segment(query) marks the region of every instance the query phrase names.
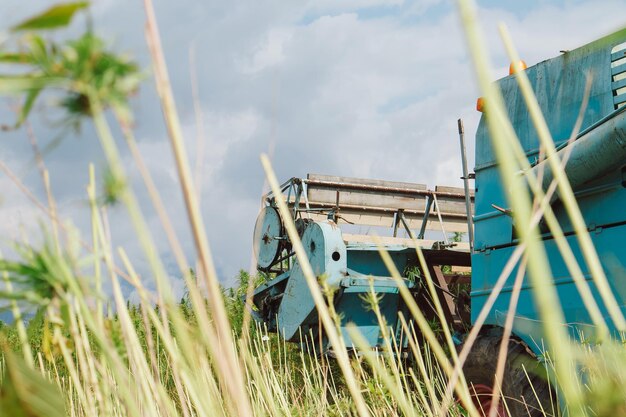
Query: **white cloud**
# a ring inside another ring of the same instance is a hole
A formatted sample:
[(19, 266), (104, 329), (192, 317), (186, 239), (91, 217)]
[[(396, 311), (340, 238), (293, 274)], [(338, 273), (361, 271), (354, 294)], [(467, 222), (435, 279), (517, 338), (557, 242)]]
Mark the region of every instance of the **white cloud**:
[(267, 69), (279, 64), (284, 61), (285, 57), (284, 52), (285, 45), (291, 38), (292, 30), (278, 29), (272, 29), (267, 33), (263, 42), (255, 46), (250, 59), (242, 59), (239, 65), (241, 72), (245, 74), (253, 74)]
[(625, 23), (622, 12), (624, 5), (622, 1), (607, 0), (600, 2), (565, 2), (561, 5), (546, 3), (522, 16), (518, 16), (512, 12), (502, 8), (481, 8), (479, 13), (494, 59), (503, 64), (509, 62), (506, 58), (497, 27), (498, 23), (504, 23), (508, 28), (521, 57), (526, 60), (528, 65), (532, 65), (558, 55), (560, 50), (574, 49), (623, 27)]
[(384, 7), (399, 6), (405, 3), (405, 0), (344, 0), (340, 1), (332, 0), (318, 0), (310, 2), (305, 10), (310, 12), (323, 13), (330, 13), (344, 11), (348, 10), (349, 11), (375, 7)]

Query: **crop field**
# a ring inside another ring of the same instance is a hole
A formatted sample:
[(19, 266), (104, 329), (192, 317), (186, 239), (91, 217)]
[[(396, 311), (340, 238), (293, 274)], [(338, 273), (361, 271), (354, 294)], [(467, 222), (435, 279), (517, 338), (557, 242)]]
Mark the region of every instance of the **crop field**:
[[(540, 377), (550, 388), (551, 405), (518, 404), (519, 399), (494, 397), (491, 408), (479, 410), (472, 399), (475, 388), (464, 379), (463, 366), (481, 325), (479, 319), (462, 348), (457, 347), (445, 320), (427, 322), (407, 291), (400, 291), (411, 313), (400, 319), (409, 348), (403, 353), (390, 333), (383, 334), (383, 349), (372, 350), (354, 327), (350, 336), (357, 346), (346, 346), (338, 329), (340, 319), (332, 304), (333, 291), (315, 279), (292, 221), (286, 223), (320, 318), (320, 328), (332, 345), (333, 356), (319, 355), (313, 343), (305, 349), (285, 341), (252, 319), (250, 296), (254, 288), (271, 277), (240, 272), (236, 286), (227, 289), (220, 284), (207, 238), (160, 41), (159, 31), (151, 0), (145, 0), (147, 38), (152, 61), (151, 76), (146, 76), (132, 60), (112, 53), (96, 33), (90, 31), (60, 43), (46, 36), (48, 29), (62, 30), (76, 14), (90, 8), (87, 3), (62, 3), (13, 27), (11, 34), (21, 45), (0, 44), (0, 61), (8, 73), (0, 76), (0, 93), (21, 98), (14, 129), (23, 128), (35, 103), (43, 92), (53, 91), (56, 108), (72, 121), (90, 120), (109, 168), (103, 178), (98, 179), (92, 166), (85, 198), (91, 210), (91, 235), (79, 235), (57, 213), (44, 159), (34, 146), (48, 200), (31, 203), (43, 214), (39, 238), (13, 242), (14, 254), (0, 260), (0, 306), (11, 313), (12, 323), (0, 323), (0, 417), (302, 416), (497, 416), (498, 402), (512, 415), (613, 417), (626, 415), (626, 354), (621, 337), (610, 337), (606, 323), (596, 322), (598, 330), (587, 343), (574, 342), (563, 325), (562, 312), (538, 230), (539, 220), (552, 209), (536, 178), (517, 175), (527, 164), (492, 78), (472, 3), (459, 1), (461, 19), (485, 102), (489, 104), (489, 126), (520, 240), (520, 249), (509, 263), (529, 275), (544, 328), (546, 352), (539, 365), (528, 365), (528, 380)], [(137, 148), (129, 99), (144, 82), (156, 85), (187, 216), (198, 262), (189, 265), (162, 198)], [(155, 247), (150, 227), (143, 216), (118, 148), (121, 143), (128, 146), (165, 231), (186, 290), (182, 299), (174, 296), (173, 284)], [(124, 208), (131, 218), (135, 238), (147, 258), (151, 277), (140, 276), (124, 247), (112, 247), (105, 206), (114, 203)], [(492, 355), (497, 366), (494, 387), (509, 383), (505, 360), (513, 319), (506, 318), (504, 341)], [(521, 70), (518, 78), (546, 150), (553, 149), (552, 139), (534, 102)], [(260, 156), (269, 187), (279, 196), (277, 179), (268, 156)], [(585, 248), (586, 260), (602, 283), (602, 267), (592, 245)], [(568, 209), (578, 235), (589, 235), (574, 202)], [(605, 306), (620, 331), (626, 322), (614, 299)], [(384, 330), (387, 326), (377, 304), (379, 299), (373, 291), (365, 299)], [(566, 178), (556, 176), (552, 190), (574, 197)], [(520, 61), (504, 26), (501, 35), (512, 62)], [(0, 161), (0, 169), (29, 196), (18, 175)], [(124, 295), (123, 286), (138, 293), (138, 302), (132, 304)], [(400, 284), (400, 273), (388, 259), (389, 274)], [(593, 299), (588, 286), (580, 292)]]

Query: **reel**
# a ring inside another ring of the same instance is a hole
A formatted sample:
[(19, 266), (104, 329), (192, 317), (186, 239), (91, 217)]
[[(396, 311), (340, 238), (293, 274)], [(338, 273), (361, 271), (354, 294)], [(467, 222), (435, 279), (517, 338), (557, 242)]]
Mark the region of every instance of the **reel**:
[(277, 209), (271, 206), (266, 206), (261, 211), (256, 221), (253, 240), (253, 249), (257, 262), (258, 269), (266, 271), (277, 261), (285, 246), (284, 230), (281, 218)]

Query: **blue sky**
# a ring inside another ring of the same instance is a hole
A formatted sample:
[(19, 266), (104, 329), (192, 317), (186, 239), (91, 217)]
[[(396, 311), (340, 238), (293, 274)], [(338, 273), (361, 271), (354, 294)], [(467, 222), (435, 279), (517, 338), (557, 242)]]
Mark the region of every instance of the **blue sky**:
[[(190, 80), (190, 55), (194, 55), (199, 89), (204, 153), (201, 162), (202, 209), (220, 278), (228, 284), (239, 269), (250, 268), (252, 233), (264, 182), (258, 154), (273, 149), (272, 160), (280, 180), (310, 172), (425, 183), (434, 185), (459, 185), (460, 168), (456, 120), (464, 118), (470, 151), (479, 115), (475, 110), (477, 92), (454, 2), (441, 0), (408, 1), (361, 0), (302, 2), (236, 0), (222, 3), (194, 0), (154, 1), (163, 42), (192, 165), (197, 164), (198, 121), (194, 113)], [(508, 67), (495, 26), (501, 21), (508, 25), (520, 53), (529, 65), (584, 44), (624, 25), (623, 1), (488, 1), (479, 1), (479, 11), (493, 59), (493, 74), (505, 77)], [(167, 204), (191, 263), (195, 258), (160, 110), (151, 80), (146, 80), (133, 104), (137, 120), (136, 133), (143, 153)], [(52, 175), (52, 185), (62, 215), (88, 234), (85, 194), (88, 161), (94, 161), (102, 173), (103, 160), (92, 128), (87, 125), (79, 135), (70, 135), (45, 156)], [(143, 36), (143, 10), (141, 1), (103, 0), (94, 3), (93, 14), (97, 31), (117, 50), (130, 54), (149, 70), (149, 59)], [(19, 230), (34, 230), (39, 213), (6, 178), (0, 177), (0, 248), (21, 235)], [(24, 131), (1, 134), (0, 158), (9, 165), (42, 200), (44, 196)], [(122, 208), (110, 209), (113, 243), (126, 247), (140, 270), (146, 271), (144, 260)], [(177, 275), (165, 238), (138, 179), (138, 173), (131, 169), (131, 176), (160, 250), (173, 275)], [(52, 2), (4, 1), (0, 28), (5, 28)], [(53, 116), (41, 103), (32, 118), (34, 130), (42, 147), (54, 140)], [(1, 101), (0, 124), (12, 121), (11, 101)], [(69, 33), (80, 34), (85, 20), (78, 18)]]

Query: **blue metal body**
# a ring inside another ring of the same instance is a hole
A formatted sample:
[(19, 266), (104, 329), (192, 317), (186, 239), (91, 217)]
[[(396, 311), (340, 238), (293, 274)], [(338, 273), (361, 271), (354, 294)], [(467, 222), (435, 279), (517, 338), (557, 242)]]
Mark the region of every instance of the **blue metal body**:
[[(587, 73), (592, 77), (589, 103), (584, 113), (581, 136), (570, 147), (575, 147), (565, 172), (572, 183), (580, 207), (598, 253), (603, 262), (612, 289), (623, 309), (626, 298), (626, 273), (623, 268), (626, 257), (626, 115), (624, 104), (626, 94), (622, 88), (626, 83), (626, 50), (616, 46), (626, 42), (626, 30), (609, 36), (526, 69), (540, 106), (555, 142), (562, 147), (571, 135), (583, 100)], [(517, 244), (511, 217), (491, 206), (508, 207), (490, 140), (485, 114), (481, 119), (476, 136), (476, 168), (475, 243), (472, 258), (472, 285), (471, 300), (472, 324), (480, 312), (495, 283)], [(590, 334), (590, 319), (551, 235), (544, 230), (544, 243), (567, 323), (574, 337), (579, 337), (579, 330)], [(514, 76), (509, 76), (498, 81), (510, 119), (531, 164), (537, 163), (539, 143), (536, 133)], [(541, 330), (529, 283), (525, 280), (515, 316), (514, 332), (528, 344), (537, 354), (541, 353)], [(573, 250), (601, 306), (602, 302), (597, 295), (570, 224), (559, 199), (555, 198), (552, 205)], [(489, 313), (486, 324), (501, 326), (508, 309), (515, 271)], [(605, 310), (601, 307), (607, 322), (612, 323)], [(548, 171), (547, 180), (552, 178)]]
[[(341, 231), (335, 223), (330, 221), (312, 222), (306, 229), (302, 237), (302, 242), (314, 272), (319, 279), (324, 279), (326, 284), (334, 292), (333, 296), (334, 306), (341, 320), (341, 331), (348, 347), (353, 345), (346, 329), (347, 323), (354, 323), (371, 347), (382, 347), (382, 336), (380, 324), (371, 307), (365, 300), (368, 293), (374, 292), (382, 298), (380, 303), (381, 313), (388, 326), (398, 328), (398, 312), (402, 310), (406, 314), (406, 309), (400, 297), (398, 288), (394, 280), (390, 277), (375, 245), (367, 244), (347, 244), (343, 241)], [(281, 298), (278, 307), (266, 321), (272, 331), (280, 331), (287, 341), (302, 341), (305, 336), (319, 343), (320, 328), (314, 302), (298, 261), (296, 259), (290, 269), (273, 280), (256, 289), (254, 297), (256, 303), (273, 293)], [(404, 271), (407, 266), (416, 262), (415, 251), (401, 246), (387, 246), (388, 250), (396, 266), (400, 271)], [(405, 283), (409, 289), (415, 286), (413, 282), (407, 280)], [(328, 348), (325, 338), (322, 342), (322, 350)]]

